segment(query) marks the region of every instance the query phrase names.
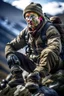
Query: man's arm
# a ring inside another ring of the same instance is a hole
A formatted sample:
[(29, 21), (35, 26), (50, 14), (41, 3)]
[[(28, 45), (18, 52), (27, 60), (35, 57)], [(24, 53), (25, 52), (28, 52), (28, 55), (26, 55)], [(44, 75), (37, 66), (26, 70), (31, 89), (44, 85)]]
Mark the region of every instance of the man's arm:
[(47, 35), (47, 39), (48, 37), (47, 42), (48, 49), (52, 50), (52, 51), (58, 55), (61, 53), (62, 47), (61, 41), (61, 37), (57, 29), (53, 26), (51, 26), (48, 30)]
[[(39, 66), (35, 69), (35, 71), (41, 72), (43, 76), (44, 75), (44, 76), (47, 74), (51, 71), (51, 69), (53, 69), (56, 65), (57, 64), (56, 61), (58, 61), (58, 58), (62, 48), (61, 39), (60, 39), (60, 35), (59, 32), (56, 30), (56, 28), (53, 27), (53, 26), (51, 26), (48, 29), (46, 33), (47, 36), (47, 47), (44, 50), (43, 49), (40, 56), (40, 62), (39, 62)], [(54, 56), (52, 56), (54, 54)], [(51, 58), (53, 58), (51, 59)], [(56, 56), (56, 57), (55, 56)], [(54, 59), (55, 58), (55, 59)], [(56, 59), (57, 59), (57, 60)], [(51, 60), (52, 60), (52, 61)], [(55, 60), (56, 60), (56, 61)], [(53, 62), (54, 61), (54, 62)], [(59, 65), (59, 64), (58, 64)]]
[(24, 34), (25, 36), (24, 32), (25, 34), (26, 29), (25, 27), (25, 29), (21, 31), (19, 35), (13, 40), (10, 42), (6, 44), (5, 48), (5, 52), (6, 58), (8, 54), (13, 53), (16, 51), (17, 51), (22, 48), (26, 45), (25, 38)]

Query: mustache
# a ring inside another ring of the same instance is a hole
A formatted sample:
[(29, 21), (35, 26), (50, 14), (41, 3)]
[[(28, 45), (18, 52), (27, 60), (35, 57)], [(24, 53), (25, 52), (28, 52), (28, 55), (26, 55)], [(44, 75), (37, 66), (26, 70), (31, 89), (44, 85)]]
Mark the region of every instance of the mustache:
[(31, 21), (26, 24), (30, 25), (33, 25), (32, 21)]

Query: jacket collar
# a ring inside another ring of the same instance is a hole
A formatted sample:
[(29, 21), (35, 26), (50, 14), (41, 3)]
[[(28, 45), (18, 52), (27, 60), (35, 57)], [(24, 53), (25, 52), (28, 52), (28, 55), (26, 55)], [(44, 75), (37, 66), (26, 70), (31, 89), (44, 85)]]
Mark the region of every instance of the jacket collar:
[(40, 24), (35, 31), (33, 35), (32, 32), (33, 31), (28, 30), (28, 33), (30, 36), (31, 34), (33, 38), (38, 38), (38, 37), (42, 30), (47, 21), (48, 20), (44, 20), (44, 21), (40, 23)]

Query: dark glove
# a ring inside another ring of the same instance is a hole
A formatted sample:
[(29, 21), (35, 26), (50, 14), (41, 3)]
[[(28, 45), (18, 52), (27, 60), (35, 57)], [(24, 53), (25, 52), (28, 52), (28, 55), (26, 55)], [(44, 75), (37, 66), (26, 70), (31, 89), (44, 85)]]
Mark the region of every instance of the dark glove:
[(24, 84), (24, 81), (22, 75), (23, 69), (21, 67), (21, 63), (18, 57), (14, 54), (10, 54), (9, 56), (8, 54), (7, 60), (9, 67), (11, 70), (12, 75), (12, 79), (8, 82), (8, 84), (10, 87), (14, 87), (20, 84)]
[(9, 67), (10, 68), (12, 73), (14, 72), (21, 71), (22, 71), (20, 60), (18, 58), (15, 54), (10, 54), (9, 56), (8, 54), (7, 60)]
[(30, 91), (30, 92), (34, 90), (38, 90), (39, 88), (40, 81), (40, 77), (39, 72), (32, 72), (34, 73), (30, 73), (27, 78), (27, 83), (26, 81), (25, 87), (29, 89)]
[(8, 54), (7, 60), (9, 67), (10, 69), (12, 65), (20, 65), (20, 62), (18, 58), (15, 54), (10, 54), (9, 56)]
[(34, 83), (39, 83), (40, 79), (40, 77), (39, 72), (32, 72), (34, 73), (30, 73), (27, 78), (28, 80), (32, 79), (32, 81), (36, 82)]

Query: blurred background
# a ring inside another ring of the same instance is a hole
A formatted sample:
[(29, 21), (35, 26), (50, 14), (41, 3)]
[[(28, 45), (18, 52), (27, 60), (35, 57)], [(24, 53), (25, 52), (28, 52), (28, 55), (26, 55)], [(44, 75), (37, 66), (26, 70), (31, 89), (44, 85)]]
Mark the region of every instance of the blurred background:
[[(6, 43), (7, 43), (17, 36), (22, 29), (26, 26), (26, 23), (23, 17), (23, 9), (31, 2), (36, 2), (41, 4), (43, 8), (42, 7), (43, 12), (47, 14), (49, 16), (57, 15), (58, 16), (61, 18), (63, 24), (62, 25), (64, 29), (64, 1), (62, 0), (44, 0), (46, 1), (42, 0), (0, 0), (0, 81), (7, 76), (7, 73), (8, 75), (10, 71), (8, 67), (5, 55), (5, 49)], [(19, 51), (24, 53), (24, 49), (23, 49), (19, 50)]]

